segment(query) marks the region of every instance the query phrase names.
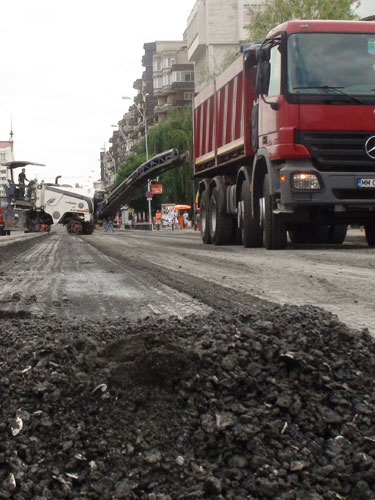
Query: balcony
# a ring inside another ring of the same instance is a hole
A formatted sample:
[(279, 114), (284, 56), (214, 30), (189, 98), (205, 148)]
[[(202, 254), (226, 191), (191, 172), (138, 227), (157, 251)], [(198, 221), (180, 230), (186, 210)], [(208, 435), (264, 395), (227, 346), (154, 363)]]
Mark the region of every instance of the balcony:
[(137, 90), (141, 90), (142, 88), (142, 79), (137, 79), (133, 84), (133, 88)]
[(139, 105), (140, 104), (142, 104), (144, 100), (142, 94), (140, 93), (136, 95), (134, 99), (134, 102)]
[(161, 95), (169, 94), (172, 90), (172, 85), (164, 85), (161, 90)]
[(161, 113), (163, 109), (163, 105), (158, 105), (154, 107), (154, 112), (155, 114), (160, 113)]
[(193, 92), (195, 87), (195, 83), (190, 81), (191, 82), (173, 82), (172, 85), (172, 90), (180, 90), (191, 91)]

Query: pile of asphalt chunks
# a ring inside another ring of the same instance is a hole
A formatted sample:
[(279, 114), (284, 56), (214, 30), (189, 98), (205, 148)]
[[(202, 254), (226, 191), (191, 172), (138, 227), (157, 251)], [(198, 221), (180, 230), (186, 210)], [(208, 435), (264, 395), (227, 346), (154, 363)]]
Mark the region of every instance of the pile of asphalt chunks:
[(31, 500), (88, 499), (112, 499), (187, 500), (191, 499), (368, 500), (375, 498), (375, 342), (367, 331), (352, 331), (329, 313), (315, 307), (271, 306), (262, 309), (181, 319), (173, 317), (159, 322), (153, 317), (130, 325), (125, 318), (98, 323), (66, 319), (0, 316), (0, 499)]

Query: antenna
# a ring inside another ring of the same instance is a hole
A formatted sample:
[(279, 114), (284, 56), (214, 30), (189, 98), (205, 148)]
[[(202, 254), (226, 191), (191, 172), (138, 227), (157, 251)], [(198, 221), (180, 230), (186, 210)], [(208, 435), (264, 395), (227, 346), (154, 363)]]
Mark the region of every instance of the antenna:
[(13, 139), (13, 135), (14, 135), (13, 131), (12, 120), (12, 114), (11, 117), (11, 126), (10, 137), (10, 141), (14, 140)]

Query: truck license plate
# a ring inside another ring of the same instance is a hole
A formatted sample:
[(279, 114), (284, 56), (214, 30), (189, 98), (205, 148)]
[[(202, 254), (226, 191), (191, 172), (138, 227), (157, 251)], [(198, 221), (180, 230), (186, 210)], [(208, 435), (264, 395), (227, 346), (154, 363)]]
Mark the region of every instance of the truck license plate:
[(375, 188), (375, 178), (358, 178), (357, 181), (357, 187), (360, 188)]

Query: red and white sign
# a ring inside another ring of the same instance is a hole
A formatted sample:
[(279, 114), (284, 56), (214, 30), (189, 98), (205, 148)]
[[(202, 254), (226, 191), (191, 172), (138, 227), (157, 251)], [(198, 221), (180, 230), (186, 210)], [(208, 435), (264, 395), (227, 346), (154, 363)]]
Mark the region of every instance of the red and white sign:
[(163, 194), (163, 185), (161, 184), (151, 184), (151, 192), (153, 195), (156, 194)]

